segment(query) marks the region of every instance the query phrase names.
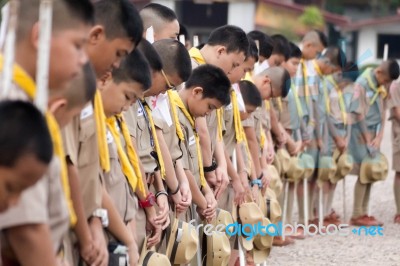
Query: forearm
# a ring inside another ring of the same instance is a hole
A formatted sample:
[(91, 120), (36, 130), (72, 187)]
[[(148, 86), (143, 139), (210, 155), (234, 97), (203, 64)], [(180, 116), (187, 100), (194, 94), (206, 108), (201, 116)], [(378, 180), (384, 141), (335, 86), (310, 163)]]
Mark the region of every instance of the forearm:
[(80, 187), (78, 178), (78, 172), (76, 167), (72, 164), (68, 162), (67, 168), (68, 166), (68, 174), (72, 201), (73, 205), (77, 218), (77, 222), (73, 230), (77, 236), (79, 244), (88, 243), (91, 239), (91, 235), (89, 229), (89, 227), (84, 210), (83, 205)]
[[(230, 177), (231, 177), (232, 182), (235, 181), (239, 180), (240, 182), (240, 178), (238, 174), (239, 171), (236, 171), (232, 162), (230, 159), (228, 152), (225, 149), (224, 153), (225, 152), (227, 168), (227, 172), (229, 176)], [(238, 157), (238, 153), (236, 150), (236, 157)]]
[[(256, 134), (254, 128), (250, 127), (246, 127), (244, 128), (248, 143), (250, 153), (256, 176), (262, 175), (261, 174), (261, 169), (259, 157), (259, 146), (256, 138)], [(252, 179), (254, 179), (253, 176), (252, 174)]]
[(271, 129), (272, 133), (277, 137), (281, 136), (280, 135), (279, 121), (278, 120), (274, 109), (272, 108), (271, 107), (270, 113)]
[(8, 240), (21, 266), (29, 266), (56, 265), (56, 256), (54, 252), (53, 244), (51, 238), (51, 233), (48, 225), (44, 224), (32, 224), (28, 225), (24, 225), (11, 228), (5, 231), (5, 236)]
[(225, 156), (225, 152), (224, 145), (223, 141), (221, 141), (217, 140), (216, 142), (215, 157), (219, 168), (220, 167), (224, 169), (227, 169), (227, 159)]
[(200, 117), (196, 119), (196, 129), (200, 139), (201, 151), (202, 152), (203, 164), (204, 166), (208, 166), (212, 165), (211, 143), (210, 137), (206, 121), (206, 118), (202, 117)]
[(207, 202), (204, 196), (200, 190), (195, 179), (190, 170), (185, 170), (185, 174), (186, 174), (190, 189), (191, 190), (193, 203), (194, 203), (199, 207), (203, 209), (206, 209), (207, 207)]
[(102, 206), (106, 209), (108, 213), (109, 223), (107, 230), (117, 239), (123, 243), (128, 246), (129, 245), (133, 242), (133, 236), (128, 229), (117, 210), (112, 200), (107, 191), (103, 188), (102, 202)]
[(169, 151), (168, 146), (167, 146), (161, 130), (157, 129), (156, 128), (156, 132), (159, 144), (160, 145), (161, 155), (157, 155), (162, 157), (164, 163), (166, 175), (165, 180), (167, 186), (170, 190), (175, 191), (178, 186), (178, 179), (174, 169), (172, 158)]
[(164, 191), (165, 189), (160, 173), (160, 171), (156, 171), (158, 172), (155, 172), (154, 181), (153, 185), (156, 191)]

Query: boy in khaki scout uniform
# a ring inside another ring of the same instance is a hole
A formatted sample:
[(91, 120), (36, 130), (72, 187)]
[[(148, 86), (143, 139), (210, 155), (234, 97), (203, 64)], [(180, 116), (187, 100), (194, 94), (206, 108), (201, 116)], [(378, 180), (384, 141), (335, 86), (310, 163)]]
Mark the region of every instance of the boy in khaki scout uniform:
[[(154, 186), (156, 193), (156, 199), (161, 213), (168, 215), (169, 211), (168, 198), (168, 194), (164, 187), (163, 181), (164, 179), (169, 191), (177, 191), (172, 197), (179, 213), (185, 211), (190, 205), (188, 194), (190, 194), (189, 184), (185, 178), (181, 178), (178, 180), (168, 148), (165, 144), (164, 135), (158, 134), (155, 125), (155, 119), (152, 114), (152, 97), (156, 97), (162, 93), (172, 88), (168, 75), (174, 84), (180, 84), (188, 78), (191, 72), (189, 55), (184, 46), (176, 40), (160, 40), (153, 44), (159, 52), (158, 54), (154, 47), (146, 41), (142, 41), (138, 49), (144, 54), (151, 67), (152, 75), (152, 85), (150, 89), (144, 93), (144, 98), (129, 108), (126, 116), (131, 136), (137, 148), (138, 152), (148, 184)], [(141, 208), (136, 216), (138, 241), (141, 247), (146, 233), (144, 229), (146, 217), (144, 212)], [(162, 230), (164, 230), (168, 224), (168, 220), (160, 221), (162, 224)], [(148, 245), (158, 244), (151, 239), (148, 239)], [(185, 200), (182, 199), (181, 188), (184, 192)], [(164, 72), (163, 62), (168, 71)], [(163, 61), (159, 55), (163, 54)], [(176, 154), (180, 154), (179, 150)], [(163, 158), (170, 158), (166, 160)]]
[[(72, 206), (66, 199), (69, 195), (69, 188), (65, 170), (59, 167), (64, 163), (54, 156), (52, 163), (45, 177), (28, 190), (24, 191), (18, 204), (0, 216), (0, 226), (3, 230), (3, 238), (7, 243), (3, 247), (8, 250), (2, 252), (4, 258), (13, 261), (17, 261), (22, 265), (56, 265), (56, 253), (60, 250), (62, 237), (68, 228), (68, 208), (71, 216), (71, 224), (76, 223)], [(78, 74), (86, 60), (86, 53), (76, 45), (86, 43), (87, 28), (91, 23), (93, 11), (89, 1), (72, 2), (56, 1), (54, 7), (53, 33), (50, 41), (49, 104), (49, 110), (53, 113), (63, 111), (68, 113), (58, 117), (64, 119), (75, 112), (74, 107), (78, 108), (85, 103), (78, 101), (78, 105), (68, 106), (69, 96), (85, 92), (83, 90), (69, 87), (72, 78)], [(34, 33), (38, 27), (39, 7), (39, 1), (19, 1), (24, 8), (20, 9), (15, 48), (15, 61), (11, 89), (5, 98), (18, 99), (32, 102), (36, 96), (36, 89), (34, 77), (36, 77), (37, 37)], [(53, 141), (56, 155), (61, 158), (62, 150), (62, 144), (59, 133), (59, 125), (52, 114), (48, 112), (46, 117)], [(65, 63), (63, 68), (58, 67), (60, 60)], [(63, 121), (59, 120), (60, 126), (65, 126)], [(84, 102), (84, 97), (80, 95)]]
[[(330, 46), (324, 50), (321, 56), (317, 59), (310, 61), (312, 67), (308, 68), (310, 75), (310, 87), (315, 85), (315, 93), (313, 93), (311, 97), (313, 106), (316, 124), (315, 131), (316, 142), (311, 142), (318, 145), (316, 150), (312, 144), (306, 152), (314, 157), (315, 168), (317, 169), (309, 182), (310, 191), (309, 218), (309, 222), (318, 225), (319, 220), (314, 215), (315, 202), (317, 202), (317, 192), (316, 179), (318, 172), (319, 162), (320, 156), (328, 156), (333, 154), (333, 150), (328, 145), (330, 132), (336, 145), (342, 152), (345, 147), (345, 142), (341, 135), (336, 131), (330, 116), (331, 114), (331, 106), (329, 98), (332, 86), (328, 86), (328, 81), (327, 76), (340, 71), (345, 64), (345, 58), (343, 53), (338, 47)], [(312, 76), (312, 70), (314, 70), (316, 75)]]
[[(303, 113), (303, 129), (301, 132), (303, 142), (306, 148), (307, 153), (311, 154), (315, 159), (318, 149), (322, 142), (318, 143), (315, 135), (316, 121), (316, 106), (311, 99), (317, 99), (318, 96), (317, 75), (313, 61), (323, 50), (327, 45), (327, 40), (323, 33), (314, 30), (307, 33), (302, 40), (302, 57), (295, 78), (295, 89), (302, 105)], [(299, 215), (299, 221), (304, 223), (304, 191), (303, 182), (299, 182), (297, 188), (297, 192)], [(312, 190), (310, 186), (308, 197), (308, 216), (309, 220), (313, 220), (311, 213), (313, 214), (313, 210), (311, 210), (311, 202)], [(314, 187), (315, 182), (310, 184)]]
[(229, 103), (229, 95), (230, 83), (228, 79), (221, 69), (211, 65), (204, 65), (195, 69), (183, 88), (179, 92), (171, 91), (169, 97), (172, 116), (175, 126), (176, 135), (180, 141), (179, 145), (183, 154), (181, 161), (190, 185), (194, 203), (196, 204), (198, 213), (201, 220), (211, 221), (215, 215), (217, 204), (213, 193), (206, 181), (203, 170), (200, 144), (199, 137), (196, 131), (195, 120), (198, 117), (203, 117), (207, 115), (212, 111), (219, 108)]
[[(342, 154), (347, 151), (348, 144), (350, 139), (351, 131), (351, 119), (349, 111), (353, 90), (351, 84), (355, 81), (358, 76), (358, 67), (352, 63), (347, 63), (342, 71), (326, 77), (326, 83), (329, 99), (330, 112), (327, 120), (329, 133), (328, 146), (327, 152), (331, 157), (336, 149)], [(323, 208), (324, 212), (324, 225), (335, 224), (337, 225), (341, 223), (338, 216), (332, 208), (332, 206), (336, 184), (333, 184), (329, 181), (323, 183), (324, 200), (324, 204)]]
[(389, 119), (391, 119), (392, 123), (392, 135), (393, 155), (392, 159), (393, 169), (396, 173), (395, 172), (394, 188), (394, 192), (396, 208), (396, 214), (394, 218), (394, 223), (400, 223), (400, 168), (396, 162), (400, 161), (400, 104), (399, 106), (400, 100), (400, 90), (399, 81), (397, 80), (391, 83), (389, 95), (390, 97), (388, 107), (390, 111), (390, 115)]
[[(127, 56), (119, 68), (112, 71), (111, 76), (104, 81), (99, 88), (101, 92), (105, 116), (107, 117), (107, 141), (109, 149), (110, 159), (110, 171), (104, 173), (101, 179), (107, 194), (112, 202), (103, 201), (103, 204), (109, 212), (109, 224), (105, 231), (108, 239), (109, 250), (112, 245), (121, 243), (128, 248), (130, 263), (134, 265), (138, 262), (138, 250), (137, 243), (134, 238), (136, 230), (136, 226), (131, 226), (131, 222), (134, 221), (137, 209), (137, 200), (135, 194), (137, 189), (144, 191), (143, 184), (136, 173), (135, 164), (131, 157), (136, 155), (131, 154), (129, 145), (130, 139), (129, 132), (125, 132), (126, 126), (122, 120), (122, 116), (118, 117), (122, 110), (127, 110), (132, 103), (143, 97), (143, 92), (149, 88), (151, 83), (150, 73), (150, 69), (146, 60), (137, 49)], [(116, 212), (109, 206), (114, 204)], [(145, 225), (138, 230), (145, 231)], [(129, 134), (126, 141), (125, 133)]]
[[(30, 103), (21, 101), (3, 100), (0, 103), (0, 132), (2, 132), (0, 139), (1, 146), (0, 149), (2, 152), (0, 156), (0, 189), (1, 193), (0, 202), (0, 213), (17, 204), (22, 192), (37, 183), (43, 177), (47, 170), (53, 154), (51, 139), (46, 122), (42, 114)], [(22, 137), (16, 141), (15, 137), (17, 134)]]
[[(212, 31), (206, 44), (200, 50), (194, 47), (190, 49), (189, 53), (192, 59), (192, 67), (193, 69), (203, 64), (211, 64), (221, 68), (227, 76), (233, 70), (243, 63), (249, 46), (248, 40), (243, 30), (235, 26), (226, 25), (218, 28)], [(205, 168), (205, 176), (210, 185), (213, 188), (217, 201), (221, 194), (226, 188), (229, 182), (229, 178), (227, 172), (227, 164), (224, 151), (222, 132), (222, 115), (220, 110), (211, 111), (207, 117), (200, 117), (196, 119), (196, 127), (198, 131), (201, 143), (202, 150), (203, 164)], [(238, 197), (237, 201), (242, 201), (238, 198), (243, 197), (243, 190), (237, 185), (234, 197)]]
[[(89, 264), (94, 264), (106, 265), (108, 260), (108, 252), (103, 233), (103, 225), (107, 219), (106, 213), (102, 208), (102, 191), (99, 177), (100, 171), (99, 158), (93, 154), (101, 154), (101, 167), (108, 170), (109, 166), (107, 158), (107, 147), (104, 133), (99, 136), (97, 130), (102, 127), (99, 123), (102, 111), (100, 107), (101, 97), (97, 94), (94, 101), (85, 108), (80, 115), (75, 117), (65, 130), (64, 135), (69, 177), (73, 191), (72, 196), (78, 219), (76, 229), (69, 235), (70, 248), (73, 252), (68, 254), (75, 265), (80, 259)], [(86, 47), (89, 59), (95, 70), (98, 80), (109, 71), (119, 66), (121, 60), (137, 45), (141, 38), (142, 24), (138, 13), (130, 2), (126, 0), (109, 1), (107, 0), (95, 1), (95, 24), (90, 30), (89, 41)]]
[[(350, 108), (354, 121), (352, 127), (351, 138), (349, 148), (354, 159), (356, 165), (353, 169), (353, 173), (359, 175), (359, 166), (364, 158), (369, 154), (374, 157), (379, 150), (382, 139), (385, 122), (385, 115), (387, 95), (387, 89), (393, 80), (397, 79), (399, 75), (399, 67), (395, 59), (382, 62), (376, 69), (367, 68), (360, 77), (356, 81), (352, 100)], [(384, 224), (368, 214), (368, 207), (372, 184), (362, 184), (359, 178), (355, 184), (354, 197), (354, 206), (352, 218), (350, 224), (358, 226), (374, 226)]]

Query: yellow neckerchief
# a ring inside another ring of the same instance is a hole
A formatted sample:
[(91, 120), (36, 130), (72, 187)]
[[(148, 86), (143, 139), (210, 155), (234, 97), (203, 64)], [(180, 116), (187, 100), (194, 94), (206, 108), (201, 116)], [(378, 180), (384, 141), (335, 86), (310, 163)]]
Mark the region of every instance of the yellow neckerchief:
[(301, 59), (300, 63), (302, 68), (303, 79), (304, 85), (304, 90), (307, 104), (309, 103), (310, 91), (309, 92), (308, 79), (308, 75), (306, 63), (304, 59)]
[(291, 82), (291, 90), (293, 94), (295, 100), (296, 108), (297, 109), (299, 118), (301, 118), (303, 116), (303, 112), (301, 103), (296, 89), (295, 86), (294, 82)]
[(332, 76), (328, 76), (327, 78), (333, 85), (338, 94), (339, 102), (339, 106), (340, 108), (343, 121), (343, 122), (346, 126), (347, 122), (347, 113), (344, 101), (343, 94), (342, 90), (339, 87), (337, 83)]
[(153, 137), (154, 142), (155, 150), (158, 156), (158, 162), (160, 166), (160, 170), (161, 176), (164, 180), (166, 176), (165, 166), (162, 155), (156, 132), (154, 121), (153, 119), (151, 110), (148, 104), (144, 101), (142, 104), (142, 105), (144, 108), (147, 115), (148, 121), (150, 125), (151, 131), (151, 133)]
[(270, 104), (269, 100), (264, 100), (265, 108), (267, 112), (270, 112)]
[[(192, 58), (200, 65), (206, 64), (206, 62), (203, 56), (200, 51), (200, 50), (195, 47), (193, 47), (189, 50), (189, 54), (191, 58)], [(217, 131), (218, 141), (222, 141), (222, 120), (223, 118), (221, 108), (220, 108), (216, 110), (217, 122)]]
[[(177, 107), (179, 107), (182, 112), (191, 125), (194, 134), (196, 145), (197, 156), (200, 176), (200, 183), (202, 187), (205, 187), (207, 183), (204, 174), (202, 158), (200, 142), (199, 141), (199, 137), (195, 128), (195, 121), (186, 108), (179, 95), (176, 91), (168, 91), (169, 100), (170, 100), (171, 109), (173, 110)], [(179, 120), (176, 110), (172, 112), (175, 125), (179, 139), (182, 141), (184, 140), (184, 137)], [(179, 129), (181, 133), (178, 133), (178, 127)]]
[(206, 64), (206, 62), (200, 51), (200, 50), (195, 47), (192, 47), (189, 51), (189, 53), (190, 57), (194, 59), (198, 64), (203, 65), (201, 64)]
[(261, 150), (263, 149), (266, 141), (266, 135), (264, 131), (261, 122), (260, 124), (260, 146)]
[(317, 60), (313, 60), (313, 64), (315, 69), (321, 80), (323, 84), (323, 91), (325, 103), (326, 112), (329, 114), (330, 114), (330, 100), (327, 89), (326, 79), (325, 79), (323, 74), (321, 70), (316, 61)]
[(232, 89), (231, 92), (231, 100), (233, 112), (233, 118), (235, 133), (236, 137), (236, 141), (239, 143), (243, 142), (242, 126), (238, 104), (236, 92)]
[(117, 131), (116, 118), (114, 115), (113, 117), (107, 118), (106, 121), (107, 126), (112, 136), (117, 147), (118, 156), (122, 169), (122, 171), (127, 179), (128, 182), (133, 192), (137, 191), (136, 190), (136, 187), (138, 183), (138, 177), (135, 172), (134, 168), (133, 168), (129, 159), (122, 145), (118, 130)]
[(218, 108), (220, 109), (216, 109), (217, 123), (217, 131), (218, 141), (222, 141), (223, 134), (222, 133), (222, 126), (223, 112), (222, 108)]
[(370, 105), (373, 105), (379, 94), (381, 94), (383, 99), (385, 99), (387, 96), (387, 92), (382, 84), (380, 87), (375, 86), (373, 82), (371, 77), (371, 73), (373, 74), (373, 68), (366, 70), (363, 75), (367, 80), (369, 86), (375, 93), (373, 97), (370, 102)]
[(66, 198), (67, 207), (68, 207), (70, 223), (71, 227), (72, 227), (76, 224), (77, 220), (76, 214), (74, 210), (73, 204), (71, 199), (71, 195), (68, 177), (68, 173), (63, 144), (63, 143), (59, 126), (53, 115), (49, 112), (46, 112), (46, 119), (52, 140), (53, 145), (54, 153), (60, 160), (61, 172), (61, 181), (65, 198)]
[(251, 72), (246, 72), (245, 76), (243, 80), (246, 80), (251, 82), (254, 83), (253, 77), (252, 79), (253, 73)]
[(97, 137), (98, 149), (99, 147), (100, 164), (104, 172), (109, 172), (110, 170), (110, 164), (109, 153), (106, 136), (106, 122), (105, 124), (106, 118), (104, 112), (102, 100), (100, 91), (98, 89), (95, 94), (94, 101), (94, 113), (96, 124)]
[(126, 123), (124, 118), (122, 114), (120, 114), (116, 115), (117, 120), (118, 119), (121, 130), (121, 132), (124, 138), (126, 145), (126, 149), (128, 157), (129, 160), (133, 168), (138, 179), (137, 186), (140, 192), (145, 193), (145, 188), (143, 183), (142, 174), (139, 163), (139, 158), (133, 146), (131, 137)]
[(279, 97), (275, 98), (275, 99), (277, 103), (279, 112), (281, 113), (283, 109), (282, 110), (283, 106), (282, 108), (282, 102), (281, 97)]
[[(23, 89), (25, 93), (29, 96), (29, 98), (33, 100), (35, 98), (36, 94), (36, 87), (35, 82), (26, 72), (26, 71), (17, 64), (14, 63), (13, 68), (13, 74), (12, 79), (15, 84), (19, 87)], [(2, 54), (0, 54), (0, 72), (2, 72), (3, 71), (4, 59)]]

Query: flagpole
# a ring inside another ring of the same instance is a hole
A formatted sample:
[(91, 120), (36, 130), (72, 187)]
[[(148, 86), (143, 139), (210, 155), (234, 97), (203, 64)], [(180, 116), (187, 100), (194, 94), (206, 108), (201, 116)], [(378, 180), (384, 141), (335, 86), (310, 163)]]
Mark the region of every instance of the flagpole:
[(41, 0), (40, 4), (39, 13), (39, 48), (38, 52), (36, 80), (37, 88), (37, 93), (35, 103), (39, 109), (43, 112), (45, 112), (47, 108), (48, 96), (48, 92), (50, 51), (50, 46), (52, 26), (52, 20), (53, 0)]

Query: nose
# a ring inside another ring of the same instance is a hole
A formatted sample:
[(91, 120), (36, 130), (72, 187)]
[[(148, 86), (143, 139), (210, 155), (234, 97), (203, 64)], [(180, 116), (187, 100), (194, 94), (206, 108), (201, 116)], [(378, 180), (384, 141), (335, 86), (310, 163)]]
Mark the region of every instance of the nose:
[(9, 207), (14, 206), (19, 202), (20, 197), (20, 193), (16, 194), (15, 194), (9, 197), (8, 201), (8, 205)]
[(113, 68), (116, 69), (114, 68), (119, 68), (121, 63), (121, 59), (117, 59), (112, 65)]
[(80, 58), (79, 62), (81, 66), (85, 65), (88, 61), (89, 59), (87, 54), (85, 50), (82, 50), (80, 57)]

